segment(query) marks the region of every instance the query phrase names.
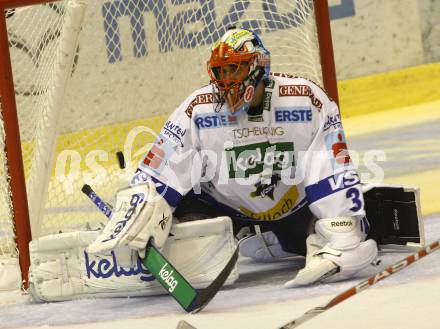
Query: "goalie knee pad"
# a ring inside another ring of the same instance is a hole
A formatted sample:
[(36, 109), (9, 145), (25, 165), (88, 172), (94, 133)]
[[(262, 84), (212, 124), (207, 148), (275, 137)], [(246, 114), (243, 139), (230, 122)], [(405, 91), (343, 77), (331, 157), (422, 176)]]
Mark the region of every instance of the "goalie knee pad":
[(5, 290), (17, 289), (18, 291), (21, 287), (22, 283), (21, 273), (18, 258), (7, 255), (0, 255), (0, 291)]
[(282, 248), (280, 243), (275, 235), (272, 231), (267, 231), (262, 233), (257, 231), (257, 234), (251, 236), (243, 239), (240, 243), (240, 253), (242, 256), (249, 257), (258, 262), (272, 262), (277, 261), (290, 260), (293, 258), (297, 258), (302, 261), (304, 257), (293, 253), (285, 252)]

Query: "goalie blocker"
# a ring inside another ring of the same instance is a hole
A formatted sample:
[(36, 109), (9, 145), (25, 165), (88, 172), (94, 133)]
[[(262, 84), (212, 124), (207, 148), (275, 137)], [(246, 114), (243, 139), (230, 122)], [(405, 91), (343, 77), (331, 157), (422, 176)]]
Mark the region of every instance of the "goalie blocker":
[(420, 193), (418, 188), (403, 186), (379, 184), (364, 184), (362, 188), (365, 202), (365, 206), (366, 216), (371, 225), (368, 237), (375, 240), (381, 249), (388, 249), (386, 248), (398, 249), (398, 246), (419, 247), (425, 244), (423, 223), (421, 218), (420, 197)]

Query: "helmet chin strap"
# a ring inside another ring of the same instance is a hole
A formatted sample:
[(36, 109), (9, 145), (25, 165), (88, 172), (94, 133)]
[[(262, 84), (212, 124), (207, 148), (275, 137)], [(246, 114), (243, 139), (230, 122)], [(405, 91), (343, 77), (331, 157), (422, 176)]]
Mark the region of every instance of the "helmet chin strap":
[(233, 112), (230, 112), (230, 115), (234, 116), (238, 116), (242, 114), (243, 112), (247, 112), (248, 108), (249, 110), (250, 104), (251, 103), (245, 103), (244, 105), (237, 110)]
[(254, 86), (250, 85), (246, 87), (242, 97), (240, 99), (239, 103), (243, 103), (244, 104), (239, 104), (238, 107), (236, 105), (236, 110), (233, 112), (230, 111), (231, 115), (236, 116), (240, 115), (241, 113), (245, 112), (249, 109), (255, 93), (255, 90)]

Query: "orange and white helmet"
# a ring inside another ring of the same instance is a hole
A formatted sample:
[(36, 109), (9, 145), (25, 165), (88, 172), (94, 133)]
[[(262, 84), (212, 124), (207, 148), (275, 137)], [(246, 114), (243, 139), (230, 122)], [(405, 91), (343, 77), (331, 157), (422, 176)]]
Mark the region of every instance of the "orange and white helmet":
[(255, 88), (262, 79), (268, 79), (270, 70), (270, 53), (263, 45), (260, 39), (253, 31), (235, 28), (227, 31), (218, 42), (213, 45), (211, 51), (211, 56), (207, 63), (207, 69), (212, 82), (216, 85), (219, 91), (222, 103), (226, 102), (231, 113), (237, 114), (248, 109), (254, 96)]

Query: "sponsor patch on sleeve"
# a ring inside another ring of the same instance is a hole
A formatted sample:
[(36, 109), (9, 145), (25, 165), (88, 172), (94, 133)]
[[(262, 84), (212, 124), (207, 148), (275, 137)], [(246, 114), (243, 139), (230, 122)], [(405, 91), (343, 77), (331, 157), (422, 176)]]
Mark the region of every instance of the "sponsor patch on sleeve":
[(325, 136), (325, 143), (329, 154), (329, 158), (332, 164), (334, 171), (337, 171), (341, 169), (346, 169), (352, 166), (351, 160), (348, 152), (346, 140), (344, 132), (342, 129), (338, 129), (330, 133)]
[(180, 125), (169, 120), (165, 123), (165, 124), (162, 130), (162, 134), (170, 140), (175, 142), (175, 143), (180, 145), (182, 148), (184, 145), (182, 139), (183, 139), (186, 133), (186, 129), (183, 129)]
[(166, 164), (166, 163), (175, 152), (178, 145), (174, 141), (167, 138), (164, 135), (160, 134), (150, 150), (145, 157), (142, 164), (146, 166), (150, 169), (157, 174), (161, 173)]
[(342, 129), (342, 126), (340, 114), (336, 114), (332, 115), (327, 115), (325, 121), (323, 129), (324, 132), (332, 128), (335, 129)]

